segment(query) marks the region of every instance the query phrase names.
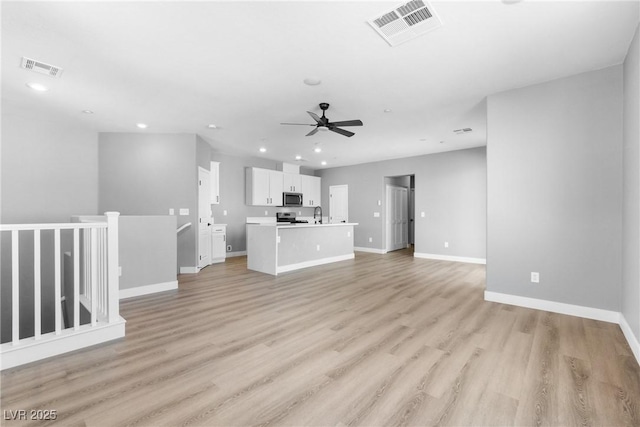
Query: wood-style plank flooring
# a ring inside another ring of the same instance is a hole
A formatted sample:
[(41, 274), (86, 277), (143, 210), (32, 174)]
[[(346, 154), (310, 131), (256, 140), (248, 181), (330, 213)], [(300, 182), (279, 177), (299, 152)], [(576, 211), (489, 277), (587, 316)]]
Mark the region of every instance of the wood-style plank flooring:
[[(197, 275), (180, 276), (180, 290), (122, 301), (121, 313), (127, 321), (125, 340), (3, 372), (1, 388), (3, 419), (8, 411), (37, 409), (56, 410), (58, 426), (198, 426), (394, 426), (399, 425), (640, 426), (640, 369), (617, 325), (483, 301), (485, 266), (413, 258), (409, 250), (380, 255), (357, 252), (355, 260), (315, 267), (274, 277), (246, 270), (246, 258), (231, 258), (224, 264), (210, 266)], [(3, 425), (47, 425), (51, 422), (3, 421)]]

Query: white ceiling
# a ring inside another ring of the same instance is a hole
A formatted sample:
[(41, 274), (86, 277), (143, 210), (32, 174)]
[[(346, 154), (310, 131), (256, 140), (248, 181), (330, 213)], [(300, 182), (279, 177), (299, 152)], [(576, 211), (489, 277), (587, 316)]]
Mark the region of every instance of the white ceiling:
[[(504, 1), (431, 2), (444, 27), (392, 48), (365, 22), (404, 2), (357, 1), (151, 2), (2, 2), (2, 92), (4, 113), (29, 109), (59, 121), (101, 132), (198, 133), (220, 152), (258, 156), (294, 163), (294, 155), (304, 156), (303, 166), (319, 169), (324, 159), (330, 167), (486, 145), (486, 95), (622, 63), (639, 19), (639, 1)], [(327, 131), (304, 137), (313, 127), (281, 126), (280, 122), (313, 123), (306, 110), (320, 114), (318, 102), (331, 103), (327, 116), (333, 121), (361, 119), (365, 126), (348, 128), (357, 134), (349, 138)], [(55, 79), (19, 68), (23, 55), (64, 68), (62, 76)], [(41, 82), (50, 89), (39, 94), (26, 87), (27, 82)], [(309, 77), (322, 79), (319, 86), (306, 86), (302, 80)], [(474, 128), (472, 133), (457, 136), (451, 131), (464, 127)], [(138, 121), (149, 124), (145, 131), (135, 128)], [(322, 148), (321, 154), (312, 152), (316, 144)], [(215, 123), (220, 129), (207, 129), (209, 123)], [(257, 150), (264, 145), (268, 151), (262, 155)], [(95, 112), (91, 115), (81, 113), (87, 109)]]

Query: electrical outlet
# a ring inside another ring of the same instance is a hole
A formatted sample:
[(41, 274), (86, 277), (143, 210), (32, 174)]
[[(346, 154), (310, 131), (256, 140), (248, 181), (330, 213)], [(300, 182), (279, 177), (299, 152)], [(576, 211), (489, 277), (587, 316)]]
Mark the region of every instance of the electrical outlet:
[(449, 247), (449, 242), (444, 241), (446, 242), (444, 242), (444, 247), (447, 248)]
[(424, 218), (425, 218), (425, 212), (421, 212), (421, 217)]
[(175, 210), (172, 208), (170, 208), (169, 211), (169, 215), (173, 215), (175, 214)]
[(539, 283), (540, 279), (539, 273), (537, 272), (531, 272), (531, 282), (534, 283)]
[(231, 252), (232, 250), (232, 245), (227, 245), (226, 250), (227, 252)]
[(268, 214), (268, 211), (265, 210), (265, 216), (269, 215)]
[(351, 237), (351, 233), (349, 230), (347, 233), (347, 237)]

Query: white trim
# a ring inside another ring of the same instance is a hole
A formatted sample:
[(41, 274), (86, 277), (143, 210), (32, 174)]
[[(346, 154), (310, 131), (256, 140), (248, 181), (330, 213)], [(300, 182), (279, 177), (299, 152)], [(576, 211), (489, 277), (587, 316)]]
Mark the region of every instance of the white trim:
[(179, 274), (196, 274), (201, 270), (197, 267), (190, 266), (188, 267), (180, 267), (179, 270)]
[(351, 254), (342, 255), (333, 257), (325, 258), (303, 262), (299, 263), (276, 267), (276, 274), (315, 266), (346, 260), (353, 259), (355, 258), (355, 254), (351, 253)]
[(634, 334), (631, 328), (623, 314), (621, 312), (620, 316), (620, 320), (619, 324), (626, 339), (635, 357), (640, 365), (640, 343), (638, 339)]
[(0, 345), (0, 369), (4, 370), (58, 355), (121, 338), (125, 336), (125, 320), (121, 316), (115, 323), (106, 323), (98, 322), (95, 327), (90, 324), (82, 325), (79, 330), (65, 329), (58, 335), (54, 332), (41, 336), (39, 340), (31, 339), (21, 340), (19, 345), (14, 345), (10, 342)]
[(245, 256), (247, 255), (247, 251), (238, 251), (234, 252), (227, 252), (226, 255), (227, 258), (234, 257)]
[(135, 287), (132, 288), (120, 289), (119, 294), (119, 300), (150, 294), (172, 290), (178, 289), (178, 280), (167, 282), (154, 284)]
[(414, 255), (415, 258), (422, 258), (427, 259), (448, 261), (468, 263), (477, 264), (486, 264), (486, 258), (481, 258), (463, 257), (446, 255), (423, 253), (419, 253), (415, 252)]
[(385, 254), (388, 252), (387, 251), (383, 249), (364, 247), (354, 247), (354, 251), (364, 252), (380, 254)]
[(557, 313), (613, 323), (620, 323), (621, 316), (619, 312), (612, 311), (595, 308), (557, 302), (533, 298), (500, 293), (488, 291), (485, 291), (484, 296), (486, 301), (494, 302), (530, 308)]

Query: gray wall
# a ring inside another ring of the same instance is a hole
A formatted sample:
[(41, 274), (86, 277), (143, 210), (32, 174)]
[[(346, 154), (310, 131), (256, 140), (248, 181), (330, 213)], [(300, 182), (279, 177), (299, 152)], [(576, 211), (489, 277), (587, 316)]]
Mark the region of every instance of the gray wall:
[(640, 222), (640, 139), (639, 123), (640, 113), (639, 107), (640, 103), (639, 30), (637, 29), (624, 64), (624, 151), (623, 159), (624, 163), (623, 210), (623, 259), (622, 282), (622, 304), (621, 311), (636, 337), (640, 342), (640, 234), (639, 230)]
[[(48, 114), (42, 114), (3, 98), (2, 103), (1, 131), (2, 151), (0, 170), (1, 194), (1, 223), (36, 223), (67, 222), (73, 214), (97, 214), (97, 160), (98, 150), (97, 135), (74, 124), (70, 125), (63, 118)], [(20, 329), (27, 335), (33, 333), (33, 239), (30, 233), (20, 238)], [(1, 244), (1, 305), (2, 341), (9, 339), (11, 331), (11, 272), (9, 267), (11, 263), (11, 243), (8, 233), (2, 233)], [(42, 302), (44, 309), (42, 316), (42, 333), (53, 330), (54, 306), (53, 274), (54, 268), (52, 257), (43, 257), (42, 262)], [(53, 233), (43, 233), (41, 237), (43, 253), (53, 247)], [(62, 246), (65, 251), (71, 247), (71, 237), (69, 233), (62, 233)]]
[(99, 133), (99, 211), (117, 211), (124, 215), (168, 215), (170, 207), (178, 214), (180, 208), (189, 208), (189, 215), (177, 217), (177, 227), (191, 221), (192, 226), (178, 235), (178, 267), (197, 267), (197, 230), (198, 208), (197, 168), (198, 162), (196, 136), (192, 134), (105, 133)]
[[(475, 258), (485, 258), (486, 237), (486, 152), (484, 147), (477, 148), (336, 168), (317, 171), (322, 178), (322, 207), (326, 216), (329, 212), (329, 186), (347, 184), (349, 188), (349, 221), (359, 223), (354, 230), (354, 246), (381, 250), (385, 250), (385, 221), (386, 212), (385, 189), (386, 177), (415, 175), (415, 252), (420, 253)], [(449, 248), (444, 248), (444, 241), (449, 241)], [(374, 217), (374, 212), (380, 212), (380, 217)], [(424, 219), (420, 215), (421, 211), (426, 213)]]
[[(487, 290), (496, 292), (616, 311), (620, 311), (622, 186), (622, 67), (616, 66), (493, 95), (488, 98), (488, 201)], [(540, 284), (530, 283), (530, 272), (540, 272)]]
[(122, 271), (119, 282), (119, 289), (129, 289), (142, 286), (158, 284), (175, 281), (177, 276), (177, 270), (175, 261), (177, 256), (176, 216), (121, 216), (119, 218), (119, 261)]

